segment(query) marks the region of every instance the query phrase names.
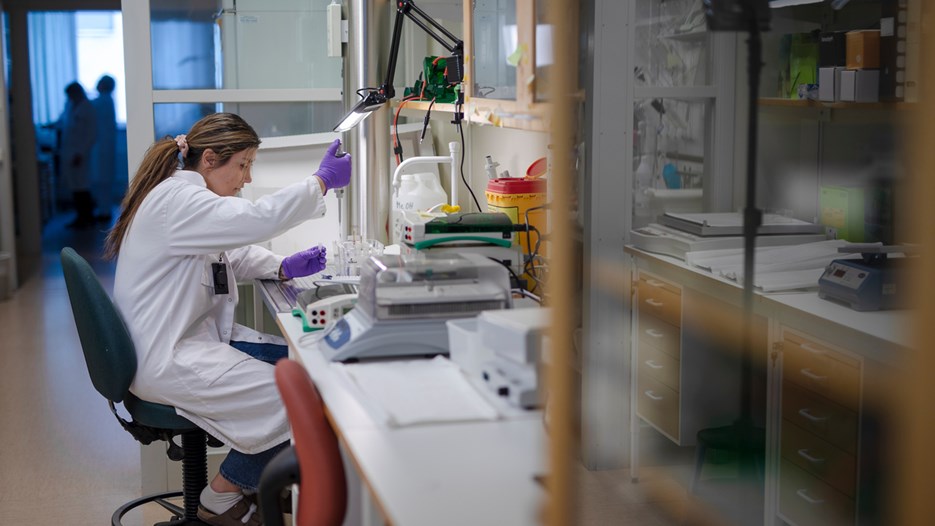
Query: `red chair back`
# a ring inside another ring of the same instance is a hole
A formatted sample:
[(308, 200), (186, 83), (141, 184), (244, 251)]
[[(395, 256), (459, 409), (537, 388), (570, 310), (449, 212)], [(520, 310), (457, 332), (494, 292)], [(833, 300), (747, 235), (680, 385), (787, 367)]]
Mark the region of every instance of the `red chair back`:
[(301, 479), (298, 494), (298, 505), (295, 518), (295, 526), (341, 526), (347, 506), (347, 488), (343, 464), (337, 438), (326, 417), (320, 394), (303, 366), (296, 361), (284, 359), (278, 362), (275, 369), (275, 379), (283, 400), (292, 429)]

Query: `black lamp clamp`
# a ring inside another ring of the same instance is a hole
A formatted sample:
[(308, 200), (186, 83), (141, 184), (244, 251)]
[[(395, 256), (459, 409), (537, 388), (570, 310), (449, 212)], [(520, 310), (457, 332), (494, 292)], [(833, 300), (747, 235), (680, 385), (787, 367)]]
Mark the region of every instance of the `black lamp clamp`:
[[(411, 20), (436, 41), (440, 43), (451, 55), (446, 58), (446, 82), (450, 85), (460, 84), (464, 77), (464, 47), (463, 42), (433, 19), (415, 4), (414, 0), (395, 0), (397, 13), (395, 19), (390, 51), (386, 74), (383, 84), (378, 88), (365, 88), (357, 91), (363, 97), (336, 127), (334, 131), (346, 131), (355, 125), (367, 115), (383, 105), (395, 96), (394, 80), (404, 18)], [(463, 103), (463, 93), (458, 90), (454, 123), (458, 123), (464, 118), (460, 108)], [(358, 115), (356, 119), (351, 118), (354, 114)]]
[[(446, 80), (451, 86), (462, 82), (464, 76), (463, 67), (463, 42), (433, 19), (415, 4), (414, 0), (396, 0), (396, 15), (386, 76), (383, 85), (379, 88), (381, 93), (389, 100), (395, 96), (395, 89), (393, 85), (404, 17), (408, 18), (444, 47), (452, 55), (447, 58), (447, 67)], [(444, 37), (440, 36), (439, 31)]]

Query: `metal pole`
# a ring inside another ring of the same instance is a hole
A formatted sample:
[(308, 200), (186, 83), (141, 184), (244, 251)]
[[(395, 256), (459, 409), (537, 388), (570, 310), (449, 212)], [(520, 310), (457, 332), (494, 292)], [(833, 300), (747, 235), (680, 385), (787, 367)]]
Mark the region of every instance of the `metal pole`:
[[(354, 156), (354, 169), (350, 191), (353, 204), (351, 211), (351, 234), (358, 234), (365, 239), (375, 239), (387, 243), (386, 227), (389, 211), (389, 110), (384, 108), (377, 111), (348, 134), (349, 150)], [(380, 85), (380, 64), (388, 50), (388, 17), (390, 3), (386, 0), (352, 0), (349, 4), (349, 46), (346, 67), (345, 97), (348, 111), (359, 99), (355, 90), (365, 87), (376, 87)]]

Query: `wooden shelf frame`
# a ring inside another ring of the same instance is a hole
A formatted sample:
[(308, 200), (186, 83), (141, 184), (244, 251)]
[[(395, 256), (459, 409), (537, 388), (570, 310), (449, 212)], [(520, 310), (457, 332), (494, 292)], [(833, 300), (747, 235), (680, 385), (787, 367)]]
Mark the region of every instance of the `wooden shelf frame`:
[(467, 119), (473, 123), (537, 131), (549, 131), (549, 103), (536, 100), (536, 55), (536, 37), (535, 32), (537, 17), (535, 0), (516, 0), (517, 41), (526, 46), (526, 52), (516, 66), (517, 98), (513, 100), (486, 99), (475, 95), (473, 77), (474, 50), (473, 29), (473, 2), (463, 1), (463, 15), (465, 55), (465, 114)]

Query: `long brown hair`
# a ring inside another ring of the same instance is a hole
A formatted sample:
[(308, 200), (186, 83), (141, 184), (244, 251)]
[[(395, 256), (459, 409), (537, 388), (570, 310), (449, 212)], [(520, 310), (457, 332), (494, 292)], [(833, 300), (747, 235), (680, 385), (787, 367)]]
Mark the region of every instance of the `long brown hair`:
[(261, 141), (252, 127), (239, 116), (231, 113), (218, 113), (204, 117), (194, 124), (186, 137), (189, 149), (186, 156), (180, 160), (180, 149), (175, 140), (169, 137), (156, 141), (147, 151), (136, 173), (122, 202), (120, 215), (114, 227), (109, 231), (105, 243), (105, 258), (112, 259), (118, 255), (121, 245), (136, 213), (146, 196), (159, 184), (168, 178), (179, 168), (193, 170), (197, 168), (204, 151), (210, 149), (217, 155), (219, 166), (225, 165), (233, 155), (246, 149), (258, 147)]

